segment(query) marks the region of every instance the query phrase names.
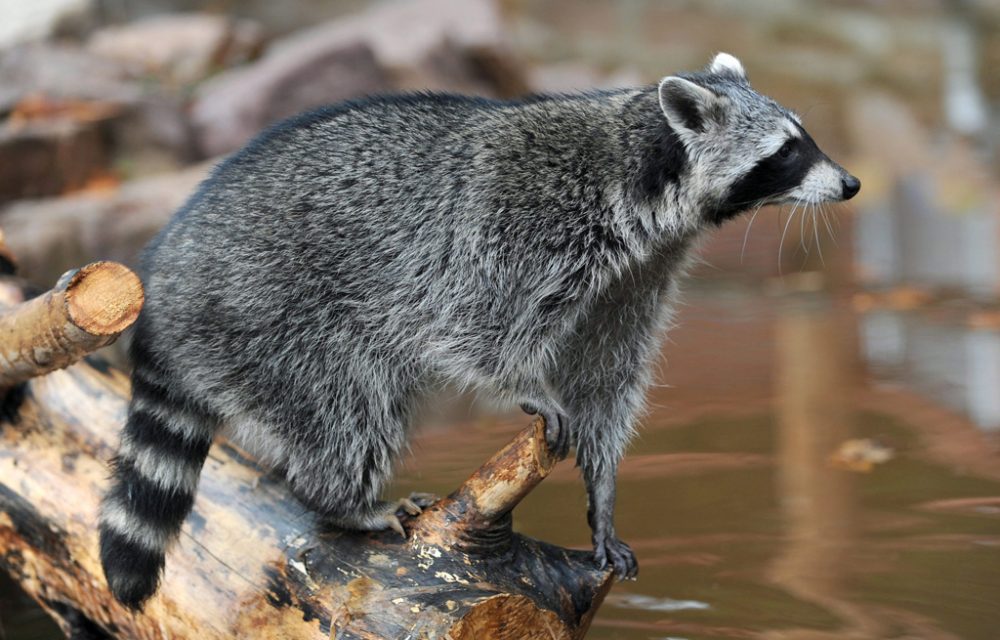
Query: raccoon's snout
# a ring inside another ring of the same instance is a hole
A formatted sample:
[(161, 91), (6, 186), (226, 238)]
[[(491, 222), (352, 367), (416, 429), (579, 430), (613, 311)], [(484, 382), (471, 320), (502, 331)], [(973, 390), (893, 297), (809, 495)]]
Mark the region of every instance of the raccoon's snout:
[(842, 178), (842, 200), (848, 200), (852, 198), (859, 192), (861, 185), (860, 180), (852, 175), (849, 174)]

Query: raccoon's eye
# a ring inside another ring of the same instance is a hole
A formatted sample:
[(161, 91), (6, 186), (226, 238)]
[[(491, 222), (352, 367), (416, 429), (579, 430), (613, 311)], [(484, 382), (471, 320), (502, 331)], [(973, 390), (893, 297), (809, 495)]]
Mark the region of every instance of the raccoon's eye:
[(789, 158), (795, 149), (795, 141), (792, 139), (788, 139), (783, 145), (778, 152), (779, 157), (784, 158)]

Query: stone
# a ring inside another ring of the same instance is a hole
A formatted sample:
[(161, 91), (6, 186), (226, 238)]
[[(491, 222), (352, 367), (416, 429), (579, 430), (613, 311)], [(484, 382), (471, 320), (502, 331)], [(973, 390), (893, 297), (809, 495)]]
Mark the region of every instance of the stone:
[(116, 260), (135, 267), (140, 250), (159, 230), (192, 193), (209, 172), (213, 163), (201, 163), (183, 171), (126, 182), (120, 186), (54, 198), (14, 203), (0, 210), (0, 224), (7, 245), (18, 260), (20, 274), (39, 286), (49, 287), (66, 270), (100, 259)]
[[(51, 162), (45, 165), (42, 159), (59, 160), (61, 167), (99, 161), (91, 166), (97, 173), (114, 164), (127, 165), (134, 176), (154, 170), (173, 169), (201, 157), (196, 151), (188, 115), (188, 97), (181, 91), (171, 90), (167, 83), (148, 82), (135, 62), (104, 57), (77, 46), (60, 43), (36, 43), (12, 48), (0, 57), (0, 113), (13, 117), (30, 111), (31, 123), (27, 130), (20, 126), (12, 130), (9, 122), (1, 125), (0, 145), (16, 145), (33, 153), (32, 167), (38, 177), (13, 194), (9, 185), (11, 180), (22, 180), (27, 167), (0, 166), (0, 181), (8, 186), (0, 190), (0, 198), (52, 195), (63, 192), (81, 181), (70, 175), (62, 186), (56, 173), (61, 170)], [(79, 136), (82, 132), (96, 129), (93, 123), (62, 124), (42, 123), (45, 119), (92, 120), (96, 113), (102, 113), (96, 135)], [(102, 154), (82, 153), (77, 143), (101, 145)]]
[(639, 73), (626, 69), (619, 70), (609, 75), (598, 72), (593, 66), (577, 63), (559, 63), (537, 66), (531, 69), (529, 78), (533, 91), (544, 92), (567, 92), (635, 86), (640, 86), (651, 79), (643, 79)]
[(93, 179), (109, 171), (111, 153), (107, 137), (106, 120), (86, 120), (68, 117), (58, 117), (37, 121), (31, 120), (14, 124), (8, 123), (0, 128), (0, 203), (18, 199), (54, 195), (81, 188)]
[(219, 75), (200, 88), (191, 113), (200, 151), (208, 156), (234, 151), (271, 122), (311, 108), (367, 94), (420, 89), (452, 91), (504, 97), (528, 92), (527, 76), (507, 45), (498, 11), (492, 0), (417, 0), (410, 2), (387, 2), (360, 14), (326, 23), (276, 41), (256, 63)]
[(212, 156), (234, 151), (268, 125), (276, 121), (321, 105), (367, 94), (385, 91), (391, 87), (388, 77), (375, 60), (370, 48), (359, 42), (342, 44), (311, 41), (297, 47), (269, 54), (255, 64), (220, 75), (201, 89), (191, 113), (198, 149), (203, 156)]
[(121, 63), (143, 74), (150, 74), (159, 80), (182, 85), (196, 83), (216, 71), (247, 62), (260, 53), (264, 43), (263, 30), (256, 22), (244, 19), (231, 19), (225, 16), (194, 13), (180, 13), (151, 16), (128, 24), (106, 27), (95, 32), (87, 42), (86, 49), (95, 55)]
[(53, 100), (67, 99), (108, 103), (130, 103), (136, 101), (142, 93), (141, 87), (133, 80), (131, 70), (120, 63), (93, 55), (74, 45), (54, 43), (33, 43), (10, 48), (0, 55), (0, 113), (9, 112), (26, 97), (41, 96)]

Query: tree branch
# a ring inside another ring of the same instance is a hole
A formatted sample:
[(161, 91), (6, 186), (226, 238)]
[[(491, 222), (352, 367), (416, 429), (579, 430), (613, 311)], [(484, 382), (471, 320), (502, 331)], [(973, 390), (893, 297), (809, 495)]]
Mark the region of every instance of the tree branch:
[(45, 294), (0, 312), (0, 388), (10, 387), (30, 379), (67, 366), (96, 350), (113, 342), (137, 317), (143, 303), (143, 289), (138, 277), (124, 265), (112, 262), (96, 262), (64, 275), (54, 289)]

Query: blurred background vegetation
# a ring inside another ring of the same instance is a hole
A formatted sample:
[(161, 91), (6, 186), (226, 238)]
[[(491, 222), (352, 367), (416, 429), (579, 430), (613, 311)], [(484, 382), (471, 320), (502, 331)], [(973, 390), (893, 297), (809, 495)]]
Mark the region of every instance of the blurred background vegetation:
[[(664, 355), (660, 378), (639, 436), (621, 471), (618, 532), (638, 551), (640, 580), (615, 587), (594, 623), (592, 638), (996, 638), (1000, 619), (1000, 191), (1000, 4), (995, 0), (406, 0), (381, 2), (301, 0), (0, 0), (0, 225), (27, 278), (47, 289), (64, 270), (104, 257), (134, 264), (138, 250), (184, 200), (213, 163), (273, 121), (317, 105), (371, 93), (431, 88), (509, 98), (531, 92), (647, 83), (673, 72), (700, 68), (719, 50), (741, 58), (756, 89), (797, 110), (821, 147), (863, 181), (861, 195), (818, 216), (774, 208), (733, 222), (706, 240)], [(421, 431), (394, 491), (447, 492), (526, 421), (523, 416), (461, 412), (437, 419)], [(585, 499), (577, 471), (566, 462), (514, 514), (519, 530), (557, 543), (587, 547)], [(0, 571), (0, 639), (57, 638), (57, 632)]]

